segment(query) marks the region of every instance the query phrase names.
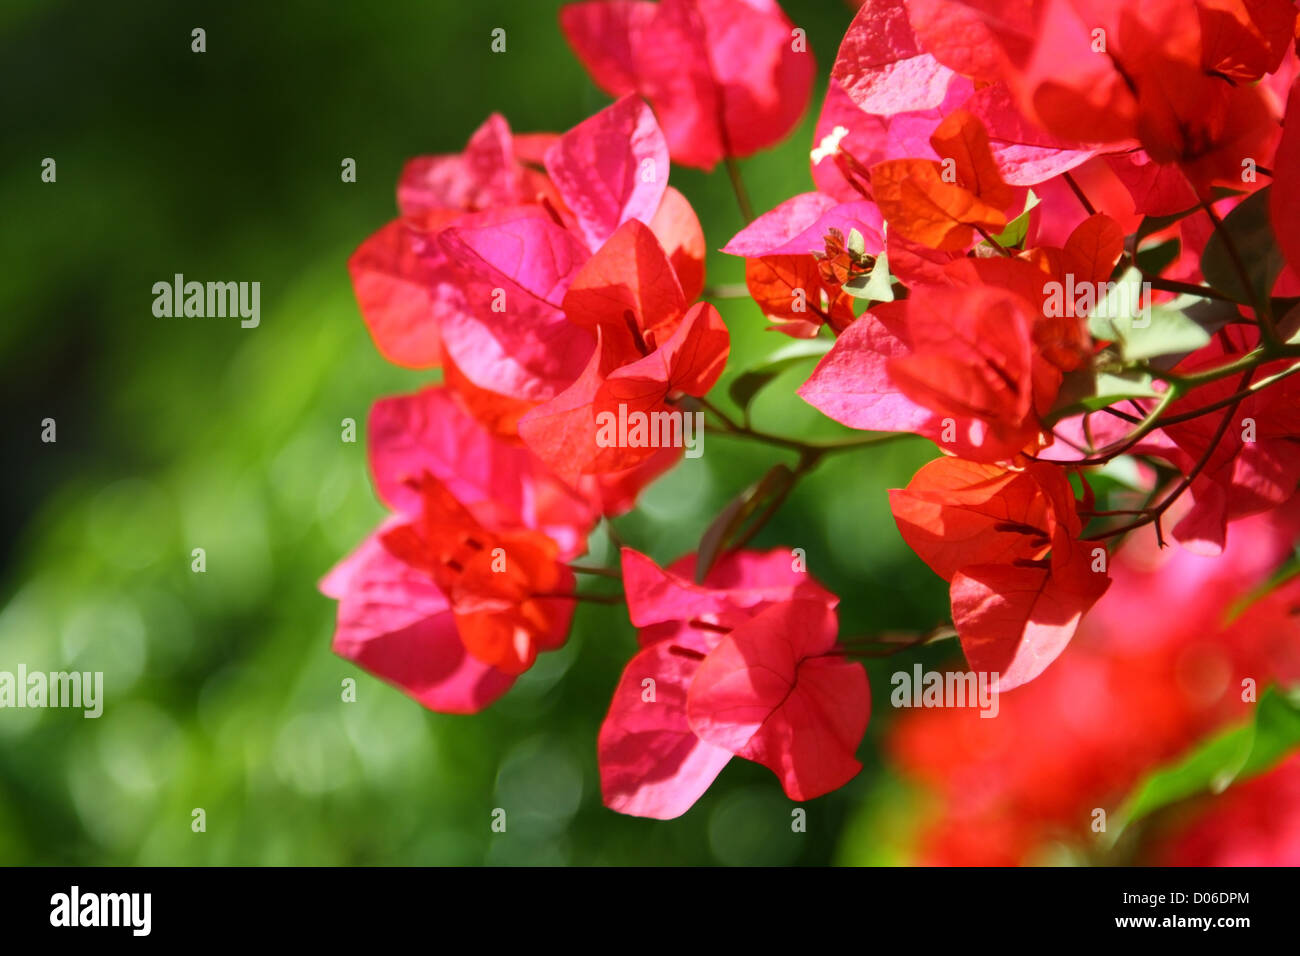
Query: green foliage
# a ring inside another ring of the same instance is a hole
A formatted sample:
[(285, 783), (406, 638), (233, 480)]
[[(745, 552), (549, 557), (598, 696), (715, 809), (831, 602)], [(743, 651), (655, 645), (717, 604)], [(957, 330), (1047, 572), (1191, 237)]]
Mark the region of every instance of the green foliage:
[(1099, 370), (1083, 367), (1065, 375), (1057, 401), (1049, 417), (1055, 421), (1085, 412), (1098, 410), (1127, 399), (1145, 399), (1159, 396), (1154, 387), (1154, 379), (1150, 374), (1136, 369), (1122, 369), (1114, 371)]
[[(0, 589), (0, 668), (104, 670), (105, 715), (96, 721), (69, 710), (0, 710), (0, 864), (617, 864), (818, 863), (830, 860), (853, 795), (837, 793), (809, 805), (808, 833), (790, 834), (790, 805), (768, 770), (736, 760), (690, 813), (669, 825), (619, 816), (600, 804), (595, 735), (636, 639), (623, 608), (582, 606), (566, 648), (545, 656), (496, 707), (473, 717), (436, 716), (329, 651), (336, 606), (317, 591), (319, 578), (381, 519), (365, 464), (365, 421), (373, 399), (418, 388), (434, 376), (392, 367), (376, 353), (358, 313), (345, 266), (352, 249), (396, 214), (393, 192), (402, 164), (415, 155), (457, 151), (488, 113), (501, 109), (518, 131), (564, 130), (606, 104), (563, 42), (553, 2), (501, 5), (398, 2), (323, 15), (314, 3), (234, 3), (208, 13), (208, 53), (194, 56), (172, 4), (148, 0), (131, 8), (48, 2), (0, 13), (0, 70), (9, 98), (0, 189), (5, 201), (0, 341), (7, 427), (0, 431), (9, 489), (0, 504), (4, 547)], [(928, 596), (897, 598), (918, 574), (892, 527), (884, 499), (851, 503), (845, 493), (863, 479), (878, 487), (903, 484), (925, 457), (923, 448), (843, 454), (805, 481), (756, 544), (806, 547), (811, 571), (842, 594), (843, 626), (859, 631), (929, 622)], [(725, 501), (787, 455), (710, 436), (703, 459), (686, 461), (648, 491), (638, 512), (616, 522), (628, 541), (666, 563), (692, 548)], [(199, 280), (260, 280), (262, 325), (246, 331), (224, 320), (153, 317), (150, 286), (178, 272)], [(805, 170), (816, 111), (780, 147), (745, 162), (746, 181), (764, 209), (791, 194), (790, 170)], [(724, 175), (673, 168), (671, 182), (691, 199), (714, 250), (742, 226)], [(755, 418), (803, 437), (847, 435), (792, 394), (795, 366), (752, 402)], [(719, 303), (732, 334), (731, 370), (752, 368), (782, 343), (748, 299)], [(848, 16), (830, 3), (799, 15), (815, 50), (834, 51)], [(743, 282), (742, 262), (716, 253), (708, 261), (710, 283)], [(484, 66), (491, 29), (509, 30), (509, 58)], [(598, 531), (588, 563), (613, 562), (610, 541)], [(58, 158), (58, 184), (39, 183), (40, 157)], [(39, 422), (57, 418), (58, 443), (41, 445)], [(340, 182), (341, 158), (357, 159), (357, 183)], [(508, 809), (508, 832), (491, 833), (492, 808)], [(192, 548), (206, 548), (206, 573), (190, 571)], [(341, 441), (343, 418), (357, 421), (356, 444)], [(206, 832), (191, 830), (194, 808), (206, 810)], [(345, 679), (356, 680), (356, 703), (343, 702)]]
[(1300, 695), (1270, 687), (1261, 696), (1251, 719), (1202, 741), (1191, 752), (1174, 762), (1155, 770), (1136, 785), (1113, 819), (1110, 831), (1112, 841), (1117, 840), (1125, 828), (1175, 803), (1196, 796), (1221, 793), (1233, 784), (1248, 779), (1269, 769), (1300, 744)]
[(814, 362), (828, 351), (832, 343), (830, 339), (823, 338), (806, 341), (797, 341), (778, 349), (763, 361), (745, 371), (732, 381), (727, 393), (746, 414), (757, 393), (787, 370), (804, 365), (809, 373)]
[[(1027, 236), (1029, 223), (1032, 211), (1041, 201), (1032, 189), (1027, 191), (1026, 201), (1024, 210), (1011, 221), (1003, 231), (993, 237), (994, 241), (1003, 248), (1016, 248), (1021, 247)], [(990, 246), (987, 242), (981, 245)]]
[(1223, 221), (1223, 229), (1232, 239), (1233, 244), (1238, 251), (1248, 284), (1243, 284), (1239, 269), (1220, 233), (1216, 231), (1207, 244), (1202, 256), (1201, 268), (1207, 282), (1217, 290), (1244, 304), (1266, 301), (1274, 283), (1285, 263), (1272, 231), (1268, 210), (1272, 186), (1268, 186), (1254, 193), (1240, 203)]
[(894, 300), (891, 277), (886, 256), (883, 251), (875, 260), (870, 273), (866, 276), (855, 278), (844, 284), (843, 289), (851, 296), (857, 299), (879, 302), (889, 302)]
[(1138, 270), (1130, 268), (1114, 284), (1089, 317), (1089, 330), (1095, 338), (1116, 342), (1123, 360), (1132, 362), (1164, 355), (1176, 355), (1192, 351), (1209, 342), (1209, 333), (1182, 310), (1188, 305), (1177, 300), (1169, 304), (1152, 305), (1142, 297), (1142, 278)]

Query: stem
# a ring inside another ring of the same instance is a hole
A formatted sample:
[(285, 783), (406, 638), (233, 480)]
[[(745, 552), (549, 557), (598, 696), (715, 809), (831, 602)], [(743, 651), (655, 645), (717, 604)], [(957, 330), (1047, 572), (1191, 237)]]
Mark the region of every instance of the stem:
[(621, 580), (621, 572), (615, 569), (569, 563), (568, 568), (575, 573), (595, 575), (617, 580)]
[(945, 624), (938, 626), (927, 632), (909, 635), (903, 640), (892, 640), (867, 636), (842, 638), (836, 643), (849, 657), (876, 658), (888, 657), (921, 646), (957, 637), (957, 632), (953, 626)]
[(1208, 299), (1232, 302), (1231, 298), (1209, 287), (1165, 278), (1155, 275), (1143, 272), (1142, 280), (1150, 284), (1152, 288), (1182, 294), (1186, 294)]
[[(1091, 426), (1091, 413), (1085, 413), (1081, 420), (1081, 424), (1086, 443), (1086, 448), (1082, 453), (1086, 455), (1090, 455), (1094, 453), (1096, 448), (1096, 444)], [(1132, 424), (1137, 424), (1137, 422), (1132, 422)]]
[(615, 526), (612, 518), (607, 515), (604, 518), (604, 523), (607, 535), (616, 549), (620, 550), (626, 546), (626, 542)]
[(1267, 359), (1269, 353), (1264, 349), (1256, 349), (1225, 365), (1199, 372), (1185, 375), (1164, 371), (1143, 362), (1138, 366), (1142, 371), (1168, 383), (1177, 385), (1185, 390), (1213, 382), (1241, 371), (1254, 368)]
[(1069, 438), (1053, 430), (1052, 435), (1054, 439), (1063, 442), (1077, 452), (1085, 456), (1089, 456), (1095, 454), (1096, 450), (1091, 443), (1091, 437), (1088, 438), (1089, 443), (1087, 447), (1080, 445)]
[(1067, 463), (1074, 467), (1104, 464), (1123, 453), (1130, 447), (1159, 425), (1160, 416), (1176, 398), (1182, 395), (1182, 387), (1176, 382), (1171, 382), (1157, 404), (1141, 423), (1125, 436), (1105, 448), (1098, 451), (1095, 456)]
[[(1090, 541), (1098, 541), (1124, 534), (1154, 522), (1157, 528), (1157, 540), (1163, 548), (1163, 535), (1160, 528), (1160, 520), (1169, 508), (1191, 485), (1207, 465), (1217, 448), (1243, 398), (1238, 397), (1223, 417), (1205, 450), (1194, 466), (1168, 496), (1141, 518), (1126, 525), (1083, 539)], [(1250, 368), (1244, 374), (1240, 385), (1247, 386), (1256, 369)]]
[(1089, 200), (1086, 195), (1068, 170), (1063, 175), (1068, 186), (1081, 203), (1089, 216), (1093, 216), (1097, 214), (1097, 210)]
[(733, 552), (741, 550), (747, 545), (781, 508), (800, 479), (814, 468), (824, 454), (825, 450), (807, 449), (801, 453), (800, 461), (794, 470), (790, 481), (767, 506), (762, 514), (748, 527), (743, 535), (726, 550)]
[(1101, 410), (1126, 422), (1135, 425), (1141, 424), (1140, 418), (1118, 410), (1109, 406)]
[(702, 291), (702, 297), (706, 299), (732, 299), (749, 297), (748, 286), (742, 283), (724, 284), (714, 286), (706, 286)]
[[(1238, 372), (1254, 369), (1268, 362), (1293, 357), (1300, 357), (1300, 344), (1280, 344), (1275, 342), (1254, 349), (1231, 362), (1205, 371), (1182, 375), (1158, 369), (1146, 363), (1141, 363), (1138, 368), (1154, 377), (1172, 384), (1176, 384), (1186, 390), (1227, 377)], [(1271, 377), (1266, 380), (1270, 382), (1275, 379)]]
[(596, 604), (613, 605), (622, 604), (625, 599), (623, 594), (600, 594), (569, 592), (534, 592), (530, 597), (537, 598), (569, 599), (576, 601)]
[(755, 216), (749, 196), (743, 181), (738, 163), (734, 157), (728, 155), (724, 161), (736, 200), (741, 213), (747, 224), (753, 222)]
[(973, 226), (986, 242), (987, 242), (1002, 255), (1008, 257), (1013, 256), (1011, 252), (997, 242), (997, 240), (982, 227), (977, 225)]
[(1237, 391), (1233, 394), (1212, 403), (1190, 411), (1171, 416), (1161, 422), (1161, 426), (1176, 424), (1196, 418), (1232, 404), (1259, 392), (1281, 380), (1290, 376), (1300, 371), (1300, 363), (1263, 379), (1246, 389)]
[(765, 432), (736, 421), (715, 405), (702, 397), (692, 397), (703, 409), (717, 418), (722, 427), (722, 433), (747, 438), (803, 454), (825, 454), (882, 444), (894, 440), (910, 437), (910, 433), (873, 434), (862, 438), (855, 438), (819, 443), (810, 443)]

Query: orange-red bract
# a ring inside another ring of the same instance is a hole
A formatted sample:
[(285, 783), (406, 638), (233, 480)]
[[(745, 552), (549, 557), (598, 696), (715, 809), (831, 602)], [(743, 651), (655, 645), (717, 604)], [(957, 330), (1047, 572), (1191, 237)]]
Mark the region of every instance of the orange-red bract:
[(668, 257), (649, 227), (633, 219), (624, 222), (575, 275), (563, 300), (563, 309), (569, 321), (594, 331), (600, 330), (605, 353), (616, 366), (644, 354), (668, 339), (681, 321), (687, 302)]
[(998, 233), (1007, 223), (1005, 211), (1014, 194), (1003, 180), (991, 155), (987, 133), (976, 117), (964, 110), (957, 110), (948, 115), (931, 136), (931, 143), (942, 161), (919, 159), (888, 160), (871, 168), (871, 189), (889, 226), (910, 240), (938, 250), (953, 251), (969, 247), (976, 229)]
[(751, 296), (766, 316), (778, 322), (777, 329), (795, 337), (808, 338), (815, 336), (823, 323), (829, 324), (837, 333), (853, 321), (853, 300), (841, 287), (825, 283), (817, 261), (810, 255), (779, 255), (746, 259), (745, 273), (746, 284)]
[(921, 287), (906, 301), (911, 354), (890, 360), (887, 372), (904, 395), (940, 415), (958, 419), (975, 419), (988, 425), (990, 433), (982, 451), (988, 460), (1006, 459), (1034, 441), (1040, 430), (1036, 415), (1043, 374), (1042, 363), (1036, 361), (1033, 334), (1037, 314), (1023, 297), (995, 287)]
[(510, 675), (529, 669), (539, 651), (555, 649), (563, 644), (572, 610), (571, 600), (555, 597), (573, 591), (573, 575), (558, 559), (558, 546), (546, 535), (529, 529), (495, 532), (483, 527), (438, 480), (427, 474), (417, 483), (424, 502), (420, 515), (411, 522), (394, 527), (381, 535), (385, 548), (408, 565), (428, 573), (449, 600), (462, 642), (473, 657)]
[(1081, 528), (1071, 488), (1062, 468), (1028, 461), (1015, 470), (944, 457), (923, 466), (906, 489), (891, 491), (891, 508), (905, 541), (940, 575), (951, 582), (952, 618), (972, 670), (998, 675), (997, 686), (1006, 691), (1038, 676), (1067, 645), (1082, 615), (1106, 591), (1105, 549), (1098, 547), (1101, 559), (1078, 539)]

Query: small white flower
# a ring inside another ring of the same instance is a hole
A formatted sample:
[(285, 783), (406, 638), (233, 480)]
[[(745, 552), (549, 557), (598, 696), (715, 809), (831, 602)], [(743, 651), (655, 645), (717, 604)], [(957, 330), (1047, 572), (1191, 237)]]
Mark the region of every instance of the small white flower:
[(835, 126), (831, 132), (821, 140), (820, 144), (810, 152), (810, 157), (814, 165), (818, 164), (824, 159), (838, 154), (841, 141), (848, 135), (849, 130), (842, 126)]

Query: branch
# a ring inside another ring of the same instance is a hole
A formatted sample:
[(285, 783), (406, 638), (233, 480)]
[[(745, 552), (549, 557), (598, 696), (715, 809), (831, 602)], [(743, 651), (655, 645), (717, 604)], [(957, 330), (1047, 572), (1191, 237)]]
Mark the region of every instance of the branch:
[(725, 165), (741, 214), (747, 223), (752, 223), (755, 218), (753, 207), (743, 181), (738, 164), (735, 158), (729, 155), (725, 159)]
[[(1159, 522), (1171, 505), (1189, 489), (1191, 485), (1208, 464), (1228, 428), (1243, 397), (1237, 397), (1221, 420), (1205, 451), (1193, 467), (1168, 496), (1141, 518), (1120, 527), (1083, 539), (1090, 541), (1100, 541), (1123, 534), (1154, 522), (1157, 526), (1157, 537), (1160, 547), (1164, 544)], [(1243, 376), (1241, 385), (1246, 386), (1256, 370), (1252, 368), (1247, 370)]]

